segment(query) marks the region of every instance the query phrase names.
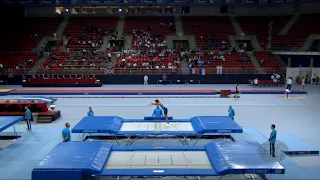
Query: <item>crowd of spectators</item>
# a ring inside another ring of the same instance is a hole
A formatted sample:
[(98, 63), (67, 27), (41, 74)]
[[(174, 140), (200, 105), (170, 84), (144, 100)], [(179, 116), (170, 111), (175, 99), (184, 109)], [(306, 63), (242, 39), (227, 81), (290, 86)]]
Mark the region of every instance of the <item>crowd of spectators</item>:
[[(231, 53), (235, 53), (235, 51), (225, 51), (219, 50), (221, 51), (185, 51), (181, 52), (181, 57), (182, 59), (187, 61), (189, 66), (189, 68), (200, 67), (205, 67), (209, 66), (214, 63), (212, 62), (221, 63), (226, 62), (227, 57), (232, 55), (231, 54)], [(239, 56), (238, 62), (250, 62), (250, 59), (247, 57), (242, 55), (246, 55), (242, 52), (238, 52)]]
[(124, 51), (117, 54), (117, 62), (116, 67), (119, 68), (145, 69), (171, 69), (174, 71), (178, 68), (180, 67), (180, 62), (179, 55), (176, 51), (163, 49), (161, 50), (149, 49), (151, 50), (124, 50)]
[[(200, 43), (197, 45), (202, 46), (203, 49), (218, 49), (223, 51), (228, 49), (230, 47), (230, 43), (228, 39), (221, 39), (221, 37), (217, 39), (213, 31), (209, 33), (203, 34), (197, 37), (198, 39), (199, 37)], [(202, 26), (201, 25), (197, 25), (189, 24), (189, 28), (190, 27), (192, 31), (197, 31), (197, 30), (202, 28)]]
[(45, 63), (40, 66), (40, 69), (51, 69), (72, 68), (79, 68), (96, 69), (100, 69), (106, 65), (106, 63), (111, 61), (111, 58), (110, 51), (104, 52), (98, 52), (95, 50), (91, 52), (83, 51), (76, 52), (72, 53), (75, 55), (71, 56), (70, 56), (66, 53), (54, 53), (50, 54), (50, 55)]
[(1, 52), (0, 55), (2, 59), (1, 58), (0, 65), (0, 69), (3, 70), (3, 69), (8, 70), (14, 71), (15, 70), (23, 70), (20, 72), (24, 71), (29, 70), (35, 63), (38, 59), (37, 53), (31, 52)]
[[(133, 32), (133, 47), (136, 48), (142, 47), (149, 48), (165, 48), (167, 47), (167, 43), (163, 36), (160, 34), (153, 34), (149, 32), (139, 29), (134, 29)], [(153, 27), (149, 27), (150, 30)]]
[(16, 69), (22, 69), (28, 67), (30, 67), (34, 65), (34, 60), (30, 59), (19, 63), (16, 65)]
[[(111, 62), (111, 54), (113, 53), (109, 51), (113, 49), (109, 46), (107, 52), (99, 52), (98, 50), (103, 43), (103, 37), (109, 35), (115, 36), (114, 32), (109, 32), (96, 26), (84, 26), (82, 30), (84, 32), (79, 36), (73, 35), (72, 38), (69, 34), (65, 34), (68, 41), (60, 40), (52, 54), (48, 58), (45, 63), (40, 66), (40, 69), (73, 68), (100, 68), (106, 64), (106, 62)], [(66, 53), (60, 53), (58, 49), (61, 47), (66, 47)]]
[(66, 34), (68, 41), (64, 42), (63, 40), (60, 42), (62, 46), (63, 45), (67, 47), (65, 48), (70, 48), (73, 50), (78, 50), (79, 48), (92, 49), (96, 49), (100, 47), (103, 43), (103, 37), (109, 35), (114, 32), (110, 32), (110, 33), (103, 29), (101, 29), (95, 26), (84, 26), (83, 28), (83, 32), (80, 36), (76, 37), (72, 37), (68, 34)]

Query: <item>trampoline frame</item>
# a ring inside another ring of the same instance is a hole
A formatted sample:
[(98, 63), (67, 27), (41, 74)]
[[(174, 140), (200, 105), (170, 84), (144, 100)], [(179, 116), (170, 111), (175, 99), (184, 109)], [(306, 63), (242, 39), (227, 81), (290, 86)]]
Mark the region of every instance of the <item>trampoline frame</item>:
[[(227, 141), (227, 139), (229, 139), (233, 140), (231, 133), (208, 134), (199, 134), (195, 135), (195, 134), (190, 135), (174, 134), (163, 134), (159, 135), (145, 134), (138, 134), (138, 133), (134, 135), (130, 134), (113, 134), (101, 133), (100, 132), (99, 137), (111, 137), (119, 146), (121, 145), (120, 141), (127, 141), (123, 144), (125, 144), (125, 146), (130, 146), (137, 140), (152, 138), (174, 139), (176, 139), (184, 146), (196, 146), (200, 139), (201, 140), (205, 136), (213, 139), (216, 135), (221, 136), (223, 141)], [(85, 141), (93, 139), (95, 139), (90, 137), (98, 137), (92, 134), (96, 134), (94, 133), (83, 133), (82, 137), (82, 141)], [(188, 141), (188, 140), (194, 141), (191, 145)], [(118, 138), (120, 137), (126, 137), (124, 138)]]

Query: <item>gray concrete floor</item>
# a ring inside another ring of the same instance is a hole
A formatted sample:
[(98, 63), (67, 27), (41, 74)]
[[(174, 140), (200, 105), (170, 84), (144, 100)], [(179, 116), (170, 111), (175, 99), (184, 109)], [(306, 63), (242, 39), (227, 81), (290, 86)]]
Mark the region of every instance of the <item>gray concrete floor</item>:
[[(176, 118), (190, 118), (193, 116), (222, 116), (227, 115), (228, 105), (233, 105), (236, 113), (235, 120), (240, 126), (251, 126), (255, 128), (268, 138), (271, 124), (276, 124), (278, 133), (289, 134), (294, 134), (304, 140), (312, 143), (316, 148), (320, 149), (320, 123), (319, 119), (320, 91), (320, 86), (314, 85), (306, 85), (307, 95), (292, 95), (289, 100), (284, 98), (284, 95), (242, 95), (241, 99), (209, 98), (164, 98), (156, 97), (169, 107), (169, 116)], [(33, 124), (33, 132), (25, 132), (25, 123), (22, 122), (17, 125), (17, 131), (23, 136), (9, 146), (0, 151), (0, 179), (31, 179), (31, 171), (54, 146), (61, 141), (60, 133), (66, 122), (69, 122), (73, 126), (86, 115), (89, 106), (92, 106), (96, 116), (119, 116), (132, 119), (141, 118), (152, 114), (153, 108), (147, 105), (156, 98), (89, 98), (59, 98), (56, 103), (57, 109), (62, 111), (62, 117), (58, 120), (50, 124)], [(152, 85), (148, 86), (138, 85), (110, 85), (101, 87), (104, 89), (212, 89), (233, 89), (234, 85), (176, 85), (160, 86)], [(290, 157), (290, 160), (298, 166), (299, 170), (306, 174), (303, 179), (319, 179), (318, 172), (320, 172), (320, 160), (319, 156), (305, 156), (301, 157)], [(241, 176), (225, 176), (220, 179), (246, 179), (242, 174)], [(8, 86), (8, 88), (21, 89), (44, 89), (42, 88), (23, 88), (15, 86)], [(73, 134), (72, 140), (80, 140), (82, 136)], [(145, 145), (151, 144), (149, 140), (143, 140), (140, 144)], [(12, 128), (8, 128), (3, 134), (12, 134)], [(281, 176), (268, 176), (269, 179), (282, 179)], [(298, 175), (297, 178), (291, 176), (285, 179), (301, 179)], [(246, 85), (241, 85), (242, 89), (251, 89)], [(168, 141), (162, 140), (161, 144), (169, 143)], [(176, 141), (172, 141), (169, 145), (179, 143)], [(80, 88), (83, 89), (101, 89), (99, 88)], [(301, 89), (297, 85), (293, 89)], [(282, 88), (267, 88), (270, 89), (284, 89)], [(63, 88), (54, 88), (57, 89), (65, 89)], [(216, 179), (212, 177), (208, 179)]]

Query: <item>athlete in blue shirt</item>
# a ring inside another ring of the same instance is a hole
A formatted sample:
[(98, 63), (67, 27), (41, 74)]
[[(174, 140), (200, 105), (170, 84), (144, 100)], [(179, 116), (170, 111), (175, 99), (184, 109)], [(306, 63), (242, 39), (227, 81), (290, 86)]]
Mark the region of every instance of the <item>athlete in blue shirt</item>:
[(235, 112), (233, 108), (232, 109), (232, 105), (229, 105), (228, 114), (229, 117), (234, 120)]
[(27, 129), (25, 130), (30, 131), (31, 131), (31, 121), (30, 123), (31, 117), (31, 112), (28, 108), (28, 106), (25, 106), (25, 111), (26, 109), (25, 114), (25, 119), (27, 123)]
[(275, 129), (275, 125), (273, 123), (271, 126), (272, 132), (271, 132), (269, 140), (270, 144), (270, 156), (271, 154), (274, 158), (275, 156), (275, 144), (276, 140), (277, 132)]
[(87, 116), (94, 116), (94, 111), (93, 113), (92, 107), (89, 107), (89, 111), (87, 112)]
[(62, 131), (62, 142), (66, 142), (71, 141), (71, 134), (69, 128), (70, 128), (70, 124), (69, 123), (65, 123), (65, 127)]
[(169, 126), (168, 115), (167, 117), (168, 112), (168, 108), (166, 108), (157, 98), (154, 103), (152, 101), (150, 105), (156, 105), (160, 106), (163, 111), (166, 123), (166, 126)]
[(160, 109), (159, 105), (155, 105), (158, 107), (155, 108), (152, 116), (155, 117), (163, 117), (163, 113), (162, 109)]

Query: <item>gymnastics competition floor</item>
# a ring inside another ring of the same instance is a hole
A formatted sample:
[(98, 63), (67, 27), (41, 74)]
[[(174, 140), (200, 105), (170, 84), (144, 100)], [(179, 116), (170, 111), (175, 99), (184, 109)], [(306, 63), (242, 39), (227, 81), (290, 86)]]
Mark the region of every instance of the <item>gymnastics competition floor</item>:
[[(235, 141), (256, 141), (263, 145), (270, 133), (270, 125), (275, 124), (279, 136), (285, 141), (293, 137), (300, 140), (287, 146), (309, 146), (320, 150), (320, 123), (319, 119), (320, 91), (320, 86), (314, 85), (307, 85), (305, 90), (309, 93), (290, 94), (288, 100), (283, 93), (273, 94), (242, 94), (240, 99), (226, 98), (219, 98), (218, 94), (187, 95), (179, 94), (169, 94), (157, 95), (153, 94), (109, 95), (100, 94), (88, 95), (81, 94), (75, 95), (66, 94), (62, 95), (57, 94), (47, 95), (51, 97), (57, 97), (56, 108), (62, 111), (61, 118), (49, 124), (32, 124), (33, 132), (26, 132), (25, 122), (16, 123), (16, 130), (21, 137), (16, 140), (0, 140), (0, 179), (13, 180), (30, 180), (32, 170), (61, 140), (61, 131), (67, 121), (73, 128), (86, 114), (90, 105), (92, 107), (96, 116), (119, 116), (126, 119), (140, 119), (145, 116), (151, 116), (154, 108), (147, 105), (156, 99), (161, 100), (169, 109), (169, 116), (181, 119), (189, 119), (194, 116), (227, 116), (228, 105), (233, 105), (236, 113), (235, 120), (243, 129), (243, 133), (234, 135)], [(320, 165), (319, 155), (306, 155), (302, 156), (292, 156), (282, 159), (279, 163), (285, 167), (286, 171), (284, 175), (267, 175), (267, 179), (319, 179)], [(45, 90), (116, 90), (207, 90), (234, 89), (234, 85), (169, 85), (165, 86), (157, 85), (106, 85), (100, 88), (23, 88), (19, 86), (2, 86), (0, 89), (11, 89), (27, 91), (32, 90), (40, 91)], [(172, 146), (181, 145), (177, 139), (144, 139), (134, 142), (131, 146)], [(209, 177), (206, 179), (246, 179), (245, 175), (228, 175), (221, 177)], [(271, 90), (284, 91), (283, 87), (270, 87), (266, 88), (257, 88), (257, 90)], [(72, 141), (81, 141), (83, 136), (79, 134), (72, 134)], [(218, 140), (205, 139), (198, 142), (199, 146)], [(13, 128), (8, 128), (0, 135), (13, 135)], [(25, 94), (2, 96), (8, 98), (15, 98), (25, 96)], [(241, 85), (241, 90), (255, 90), (246, 85)], [(301, 90), (300, 86), (294, 86), (293, 90)], [(116, 142), (108, 141), (116, 146)], [(106, 164), (106, 166), (114, 166), (114, 164)], [(167, 180), (173, 178), (162, 178)]]

